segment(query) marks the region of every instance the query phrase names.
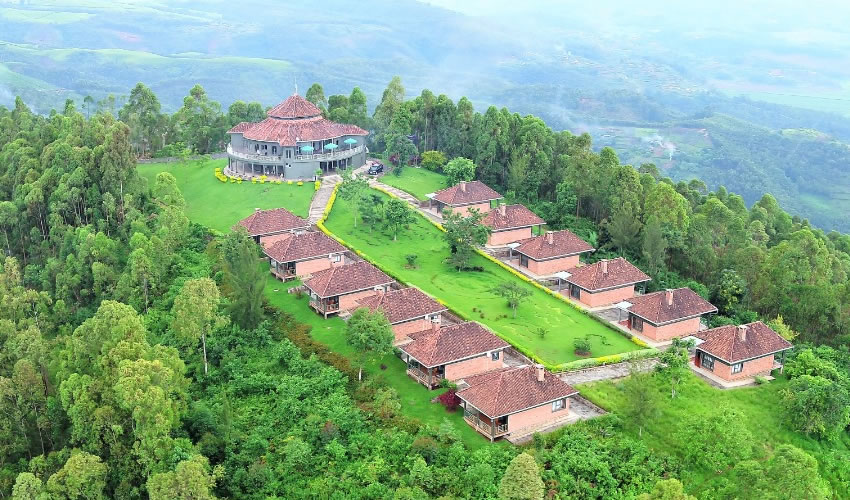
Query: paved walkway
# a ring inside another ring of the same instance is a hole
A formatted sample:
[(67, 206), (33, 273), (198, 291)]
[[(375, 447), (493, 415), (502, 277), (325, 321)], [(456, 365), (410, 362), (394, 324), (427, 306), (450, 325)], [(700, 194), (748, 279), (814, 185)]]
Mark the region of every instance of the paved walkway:
[(593, 367), (569, 372), (559, 373), (558, 375), (561, 380), (571, 385), (593, 382), (604, 380), (623, 378), (629, 375), (633, 366), (640, 371), (648, 371), (654, 368), (659, 362), (655, 359), (648, 359), (634, 362), (625, 362), (602, 366)]
[(314, 195), (310, 205), (308, 219), (311, 224), (315, 224), (320, 220), (323, 215), (324, 211), (336, 184), (342, 181), (341, 175), (331, 175), (322, 178), (320, 188)]

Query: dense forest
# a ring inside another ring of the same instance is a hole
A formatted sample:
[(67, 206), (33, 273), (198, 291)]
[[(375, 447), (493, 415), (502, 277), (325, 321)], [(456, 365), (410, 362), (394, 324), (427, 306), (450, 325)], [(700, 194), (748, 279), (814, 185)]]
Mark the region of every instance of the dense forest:
[[(171, 174), (161, 173), (150, 186), (136, 173), (136, 156), (201, 154), (220, 150), (230, 125), (263, 116), (261, 104), (236, 102), (225, 112), (196, 85), (174, 115), (163, 114), (155, 94), (140, 83), (120, 109), (108, 102), (67, 103), (62, 111), (43, 116), (32, 113), (19, 98), (13, 110), (0, 107), (0, 224), (6, 257), (0, 277), (0, 495), (17, 499), (76, 498), (519, 498), (687, 498), (675, 478), (707, 458), (662, 455), (621, 431), (621, 417), (613, 415), (568, 427), (521, 448), (495, 446), (466, 450), (451, 423), (434, 428), (399, 415), (400, 395), (376, 378), (358, 384), (356, 368), (310, 339), (309, 328), (263, 302), (257, 247), (240, 233), (218, 234), (187, 220), (183, 198)], [(372, 129), (372, 149), (397, 157), (399, 170), (432, 149), (475, 161), (475, 176), (538, 212), (554, 227), (568, 227), (601, 249), (595, 257), (624, 254), (650, 272), (656, 289), (687, 284), (710, 298), (721, 310), (714, 323), (751, 321), (761, 316), (808, 348), (787, 366), (794, 379), (789, 427), (823, 442), (847, 439), (850, 356), (847, 351), (850, 328), (850, 237), (834, 232), (827, 234), (784, 212), (769, 194), (748, 209), (740, 196), (719, 189), (710, 193), (701, 182), (672, 183), (653, 165), (623, 166), (611, 148), (594, 153), (589, 136), (552, 131), (541, 119), (494, 108), (478, 114), (467, 98), (455, 102), (427, 91), (407, 101), (399, 78), (389, 84), (373, 116), (368, 116), (362, 91), (326, 97), (318, 84), (306, 94), (332, 118)], [(847, 456), (835, 453), (819, 463), (804, 451), (784, 444), (765, 462), (742, 459), (715, 498), (742, 497), (752, 486), (765, 498), (827, 498), (850, 489)]]

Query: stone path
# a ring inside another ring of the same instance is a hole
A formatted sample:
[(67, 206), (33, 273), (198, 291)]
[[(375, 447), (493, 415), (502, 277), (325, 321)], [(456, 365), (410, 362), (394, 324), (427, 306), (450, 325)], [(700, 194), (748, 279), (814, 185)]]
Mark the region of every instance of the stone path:
[(324, 211), (336, 184), (342, 181), (341, 175), (331, 175), (322, 178), (320, 188), (315, 194), (310, 204), (308, 220), (312, 224), (316, 224), (322, 218)]
[[(560, 379), (571, 385), (626, 377), (630, 374), (632, 367), (632, 363), (627, 362), (613, 364), (583, 369), (570, 372), (566, 372), (558, 374)], [(634, 365), (639, 371), (648, 371), (654, 368), (658, 363), (657, 359), (648, 359), (635, 362)]]

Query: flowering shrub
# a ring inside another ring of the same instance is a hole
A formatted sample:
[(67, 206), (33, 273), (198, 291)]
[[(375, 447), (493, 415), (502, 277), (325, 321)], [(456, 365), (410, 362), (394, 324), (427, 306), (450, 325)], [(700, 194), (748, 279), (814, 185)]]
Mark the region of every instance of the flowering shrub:
[(297, 186), (302, 186), (303, 184), (303, 182), (302, 181), (298, 181), (297, 184)]
[(445, 407), (447, 411), (452, 412), (456, 411), (459, 406), (461, 402), (460, 398), (456, 394), (456, 389), (450, 389), (444, 393), (437, 398), (440, 404), (441, 404)]
[(315, 191), (318, 191), (320, 188), (321, 182), (320, 180), (316, 180), (314, 183), (314, 187)]
[(295, 183), (291, 180), (290, 180), (286, 183), (289, 185), (293, 185)]

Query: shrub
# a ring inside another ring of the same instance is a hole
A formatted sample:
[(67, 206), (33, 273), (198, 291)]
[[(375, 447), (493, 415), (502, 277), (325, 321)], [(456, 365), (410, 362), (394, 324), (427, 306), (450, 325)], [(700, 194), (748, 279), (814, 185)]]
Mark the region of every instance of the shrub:
[(405, 254), (406, 263), (406, 267), (410, 269), (414, 269), (418, 266), (416, 266), (416, 262), (418, 258), (418, 254), (407, 254), (406, 256)]
[(547, 331), (546, 329), (542, 327), (538, 327), (536, 330), (536, 333), (540, 339), (544, 339), (547, 333)]
[(585, 335), (585, 337), (575, 339), (573, 342), (574, 349), (576, 354), (581, 355), (590, 355), (591, 343), (589, 337)]
[(298, 181), (297, 184), (297, 186), (303, 186), (303, 182), (302, 181)]
[(294, 181), (290, 180), (288, 182), (287, 180), (287, 185), (293, 185), (294, 183)]
[(456, 394), (456, 390), (450, 389), (444, 393), (437, 398), (440, 404), (441, 404), (445, 407), (447, 411), (452, 412), (456, 411), (459, 406), (461, 402), (459, 397)]
[(761, 376), (757, 376), (754, 378), (757, 385), (762, 385), (767, 383), (768, 381), (765, 377)]

